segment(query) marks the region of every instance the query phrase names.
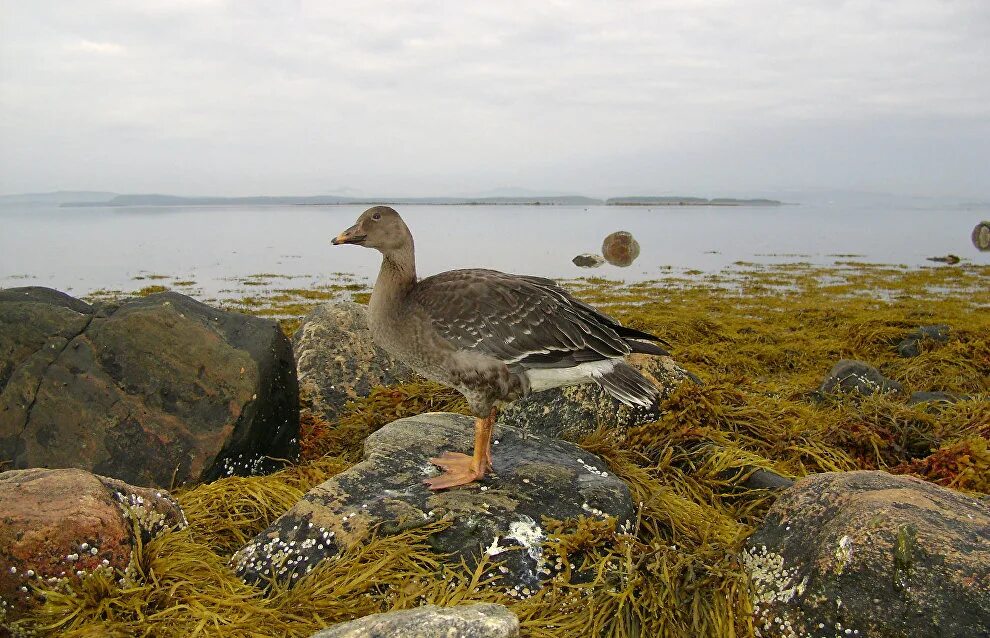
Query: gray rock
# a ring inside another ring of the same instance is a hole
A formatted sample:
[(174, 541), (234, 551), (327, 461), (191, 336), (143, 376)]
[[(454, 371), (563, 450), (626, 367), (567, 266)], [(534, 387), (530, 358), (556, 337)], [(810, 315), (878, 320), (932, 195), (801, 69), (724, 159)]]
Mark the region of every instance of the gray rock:
[[(533, 394), (510, 404), (499, 414), (498, 424), (521, 428), (528, 432), (575, 441), (601, 427), (620, 431), (633, 426), (656, 421), (662, 416), (658, 404), (649, 409), (627, 407), (613, 398), (594, 383), (553, 389)], [(627, 359), (660, 389), (660, 402), (666, 399), (686, 379), (701, 383), (696, 377), (679, 366), (669, 357), (659, 357), (644, 355), (631, 355)]]
[(496, 604), (471, 604), (454, 607), (442, 607), (428, 605), (413, 609), (371, 615), (352, 621), (339, 624), (314, 634), (311, 638), (513, 638), (519, 635), (519, 623), (517, 617), (504, 606)]
[(878, 470), (810, 475), (782, 493), (768, 513), (761, 528), (747, 540), (742, 559), (750, 575), (757, 622), (763, 636), (822, 635), (820, 627), (828, 628), (828, 635), (853, 635), (877, 637), (956, 638), (986, 636), (990, 623), (990, 503), (912, 477), (894, 476)]
[(948, 392), (936, 391), (932, 392), (913, 392), (907, 402), (908, 405), (914, 405), (922, 403), (956, 403), (960, 398)]
[(880, 393), (902, 392), (903, 388), (899, 382), (886, 378), (875, 368), (861, 361), (843, 359), (834, 365), (820, 387), (818, 392), (826, 394), (839, 393), (857, 393), (863, 396)]
[(601, 266), (605, 263), (605, 259), (600, 255), (588, 253), (584, 253), (576, 256), (571, 261), (577, 266), (585, 268), (593, 268)]
[(602, 460), (571, 443), (535, 436), (523, 437), (518, 429), (496, 425), (493, 448), (494, 472), (477, 484), (433, 493), (421, 481), (439, 472), (428, 460), (446, 451), (470, 452), (473, 443), (474, 419), (447, 413), (430, 413), (394, 421), (367, 438), (362, 462), (316, 487), (231, 559), (236, 572), (248, 582), (260, 582), (273, 572), (292, 583), (317, 562), (364, 541), (376, 525), (382, 535), (422, 526), (449, 514), (454, 524), (429, 539), (436, 551), (473, 565), (485, 551), (507, 569), (499, 582), (506, 587), (520, 586), (522, 594), (534, 591), (556, 572), (543, 558), (542, 516), (564, 519), (580, 516), (613, 517), (623, 526), (634, 518), (634, 510), (627, 484), (611, 474)]
[(306, 316), (292, 339), (301, 391), (315, 410), (325, 418), (331, 420), (339, 415), (346, 402), (354, 398), (367, 396), (374, 387), (411, 381), (414, 376), (410, 369), (374, 344), (367, 323), (367, 312), (364, 306), (351, 302), (336, 302), (320, 306)]
[(144, 486), (170, 486), (192, 481), (209, 481), (224, 475), (264, 472), (281, 465), (272, 458), (294, 458), (298, 452), (298, 392), (290, 344), (274, 321), (217, 310), (178, 293), (168, 292), (95, 308), (57, 291), (41, 288), (15, 288), (0, 292), (0, 458), (12, 460), (12, 469), (36, 467), (79, 468)]
[(948, 342), (950, 328), (946, 325), (932, 325), (928, 326), (921, 326), (909, 334), (901, 341), (897, 345), (897, 350), (900, 356), (906, 358), (918, 356), (921, 352), (921, 341), (928, 341), (943, 344)]

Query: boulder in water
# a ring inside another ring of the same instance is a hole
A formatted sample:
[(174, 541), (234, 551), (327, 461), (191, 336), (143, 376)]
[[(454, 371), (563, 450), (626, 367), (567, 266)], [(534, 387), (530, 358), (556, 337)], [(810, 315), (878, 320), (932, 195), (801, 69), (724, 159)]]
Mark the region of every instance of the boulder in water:
[(631, 233), (624, 231), (617, 231), (607, 236), (604, 240), (602, 246), (602, 253), (606, 261), (613, 265), (621, 267), (626, 267), (632, 264), (638, 257), (640, 253), (640, 246)]

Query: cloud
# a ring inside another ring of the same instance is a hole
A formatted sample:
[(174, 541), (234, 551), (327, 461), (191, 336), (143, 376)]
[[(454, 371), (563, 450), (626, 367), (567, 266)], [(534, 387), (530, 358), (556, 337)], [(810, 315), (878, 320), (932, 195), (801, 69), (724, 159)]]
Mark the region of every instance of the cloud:
[[(823, 0), (682, 1), (457, 3), (453, 2), (131, 2), (96, 0), (84, 6), (40, 1), (4, 6), (0, 62), (0, 191), (88, 187), (123, 191), (214, 192), (324, 192), (330, 183), (369, 192), (415, 194), (485, 190), (499, 184), (609, 194), (619, 188), (638, 190), (800, 186), (907, 188), (937, 194), (963, 187), (986, 195), (990, 179), (977, 163), (990, 164), (990, 76), (990, 5), (983, 0), (833, 3)], [(940, 162), (958, 168), (965, 180), (919, 169)]]
[(115, 55), (122, 54), (125, 50), (124, 46), (110, 42), (95, 42), (84, 39), (72, 44), (67, 48), (71, 51), (78, 52), (111, 55)]

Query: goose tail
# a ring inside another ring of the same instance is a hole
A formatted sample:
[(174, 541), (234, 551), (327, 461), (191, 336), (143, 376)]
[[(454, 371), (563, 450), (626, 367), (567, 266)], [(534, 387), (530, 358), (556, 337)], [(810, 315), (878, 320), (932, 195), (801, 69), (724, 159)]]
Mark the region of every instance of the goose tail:
[(616, 361), (615, 366), (592, 373), (592, 379), (610, 395), (626, 405), (649, 408), (655, 405), (659, 394), (658, 389), (632, 366), (622, 361)]

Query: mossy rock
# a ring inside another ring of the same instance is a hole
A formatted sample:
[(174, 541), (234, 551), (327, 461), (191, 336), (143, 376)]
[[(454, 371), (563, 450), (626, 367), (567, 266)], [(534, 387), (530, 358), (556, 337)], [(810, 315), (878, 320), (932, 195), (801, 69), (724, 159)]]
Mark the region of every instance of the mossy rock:
[(388, 535), (449, 518), (453, 524), (430, 538), (435, 551), (456, 563), (476, 564), (484, 556), (502, 564), (490, 574), (507, 591), (524, 596), (535, 592), (562, 567), (544, 561), (542, 544), (547, 535), (541, 520), (587, 516), (602, 519), (612, 517), (627, 529), (635, 516), (628, 486), (609, 471), (603, 460), (571, 443), (535, 436), (524, 437), (517, 428), (496, 426), (493, 448), (494, 472), (476, 484), (433, 493), (422, 482), (439, 472), (428, 460), (448, 450), (469, 452), (473, 443), (474, 419), (447, 413), (429, 413), (392, 422), (367, 438), (362, 462), (309, 491), (305, 497), (232, 558), (236, 570), (248, 582), (264, 581), (274, 575), (276, 579), (292, 583), (322, 560), (366, 541), (374, 531)]
[(744, 561), (750, 574), (757, 620), (763, 636), (820, 635), (855, 635), (882, 638), (959, 638), (985, 635), (990, 623), (990, 505), (963, 494), (911, 477), (894, 476), (877, 470), (809, 475), (782, 494), (770, 510), (761, 528), (747, 540)]

